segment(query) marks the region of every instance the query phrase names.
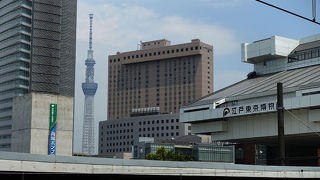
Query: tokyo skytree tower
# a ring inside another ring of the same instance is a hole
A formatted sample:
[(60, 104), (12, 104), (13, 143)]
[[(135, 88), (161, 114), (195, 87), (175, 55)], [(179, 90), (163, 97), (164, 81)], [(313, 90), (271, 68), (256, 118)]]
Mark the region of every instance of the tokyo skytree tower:
[(98, 87), (98, 83), (94, 83), (94, 70), (95, 60), (93, 59), (92, 40), (92, 26), (93, 14), (89, 14), (90, 22), (89, 44), (89, 48), (87, 58), (85, 61), (86, 69), (86, 78), (84, 83), (82, 83), (82, 89), (85, 96), (84, 109), (83, 130), (82, 149), (82, 153), (88, 155), (94, 155), (95, 153), (94, 127), (94, 96)]

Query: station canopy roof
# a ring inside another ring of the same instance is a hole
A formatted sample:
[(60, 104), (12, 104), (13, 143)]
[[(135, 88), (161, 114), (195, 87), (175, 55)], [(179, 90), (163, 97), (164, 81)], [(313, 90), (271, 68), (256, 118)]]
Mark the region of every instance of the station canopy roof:
[(251, 79), (245, 79), (229, 86), (214, 92), (188, 105), (183, 107), (190, 107), (211, 104), (214, 102), (223, 98), (238, 96), (257, 93), (263, 92), (271, 90), (276, 90), (278, 81), (283, 83), (283, 88), (289, 88), (298, 87), (302, 89), (316, 87), (320, 87), (320, 65), (315, 65), (313, 66), (305, 67), (297, 69), (290, 70), (256, 77)]

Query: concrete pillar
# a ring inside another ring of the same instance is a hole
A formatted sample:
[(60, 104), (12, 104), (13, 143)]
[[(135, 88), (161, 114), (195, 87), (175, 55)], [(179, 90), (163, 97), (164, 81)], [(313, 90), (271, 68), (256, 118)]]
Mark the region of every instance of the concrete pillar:
[(50, 104), (57, 104), (56, 133), (55, 140), (56, 138), (56, 155), (72, 156), (73, 146), (73, 104), (74, 98), (70, 97), (39, 93), (32, 93), (14, 98), (13, 103), (12, 133), (12, 152), (19, 152), (35, 154), (43, 154), (48, 155), (49, 149), (49, 135), (50, 113)]

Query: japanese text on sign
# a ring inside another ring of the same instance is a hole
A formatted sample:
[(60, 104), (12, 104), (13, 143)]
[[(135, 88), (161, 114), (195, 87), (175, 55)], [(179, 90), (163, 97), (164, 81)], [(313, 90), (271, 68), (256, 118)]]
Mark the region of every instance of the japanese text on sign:
[(276, 102), (269, 102), (265, 103), (257, 104), (238, 106), (234, 107), (228, 107), (224, 108), (223, 113), (223, 117), (237, 116), (240, 115), (246, 115), (258, 113), (268, 112), (275, 111), (276, 109)]

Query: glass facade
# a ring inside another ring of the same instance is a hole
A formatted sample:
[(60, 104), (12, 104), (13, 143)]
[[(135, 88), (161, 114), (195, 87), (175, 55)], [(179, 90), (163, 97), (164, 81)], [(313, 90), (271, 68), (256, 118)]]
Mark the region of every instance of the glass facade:
[(235, 150), (234, 146), (218, 146), (214, 144), (200, 144), (189, 146), (191, 145), (177, 145), (173, 143), (159, 143), (153, 142), (153, 138), (152, 140), (145, 139), (143, 140), (147, 142), (135, 142), (133, 152), (133, 158), (136, 159), (146, 159), (146, 156), (151, 153), (155, 154), (158, 148), (164, 147), (167, 152), (171, 150), (193, 157), (193, 161), (213, 162), (234, 163), (235, 163)]
[(155, 154), (158, 148), (164, 147), (166, 151), (174, 150), (174, 144), (168, 144), (160, 143), (162, 144), (152, 143), (148, 143), (146, 144), (145, 155), (148, 155), (150, 153)]
[(199, 146), (194, 146), (193, 150), (193, 154), (196, 160), (198, 161), (215, 162), (219, 162), (234, 163), (234, 146), (215, 146), (197, 145)]
[(0, 1), (0, 128), (1, 132), (0, 135), (0, 150), (5, 151), (10, 151), (11, 137), (12, 101), (13, 97), (22, 95), (28, 92), (29, 86), (29, 74), (30, 58), (31, 50), (30, 52), (31, 40), (31, 0), (7, 0), (5, 1)]
[(289, 55), (288, 59), (288, 63), (291, 63), (299, 61), (307, 60), (320, 57), (320, 47), (316, 47), (316, 48), (309, 49), (297, 52), (295, 52), (290, 55)]

